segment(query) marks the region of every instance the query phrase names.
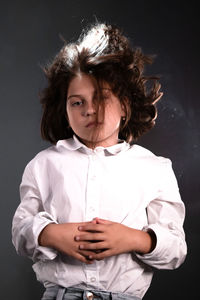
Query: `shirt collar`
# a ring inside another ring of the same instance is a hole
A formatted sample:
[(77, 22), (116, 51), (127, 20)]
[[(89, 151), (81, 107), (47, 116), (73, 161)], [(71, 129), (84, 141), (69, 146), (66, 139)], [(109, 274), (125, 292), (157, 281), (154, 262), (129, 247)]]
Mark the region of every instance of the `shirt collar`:
[(75, 151), (76, 150), (81, 149), (88, 154), (98, 152), (104, 152), (105, 155), (107, 153), (111, 155), (115, 155), (118, 153), (122, 151), (127, 150), (130, 148), (130, 143), (129, 145), (126, 141), (120, 140), (119, 139), (119, 143), (109, 147), (105, 147), (99, 146), (94, 149), (88, 148), (87, 146), (80, 142), (80, 140), (74, 135), (73, 134), (73, 138), (71, 138), (63, 140), (59, 140), (56, 145), (57, 148), (63, 147), (69, 150)]

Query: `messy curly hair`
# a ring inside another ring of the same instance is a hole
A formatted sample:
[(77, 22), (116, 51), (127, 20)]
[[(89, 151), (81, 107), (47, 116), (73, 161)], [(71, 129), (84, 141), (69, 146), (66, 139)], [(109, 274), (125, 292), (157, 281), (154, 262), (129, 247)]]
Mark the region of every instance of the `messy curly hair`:
[[(43, 68), (48, 81), (48, 86), (42, 91), (40, 99), (43, 109), (43, 113), (41, 123), (41, 134), (44, 139), (54, 144), (59, 140), (72, 137), (74, 133), (70, 127), (66, 115), (66, 106), (68, 86), (71, 80), (80, 73), (87, 74), (93, 77), (99, 88), (103, 82), (108, 84), (113, 92), (119, 99), (122, 105), (125, 110), (126, 116), (125, 120), (121, 120), (119, 138), (123, 139), (130, 143), (132, 143), (154, 126), (157, 113), (155, 103), (159, 100), (162, 95), (157, 77), (143, 75), (145, 64), (151, 64), (153, 60), (152, 56), (144, 55), (140, 48), (132, 48), (127, 37), (125, 37), (120, 29), (115, 26), (104, 24), (95, 24), (84, 30), (76, 43), (65, 43), (51, 64)], [(99, 99), (102, 98), (100, 94)]]

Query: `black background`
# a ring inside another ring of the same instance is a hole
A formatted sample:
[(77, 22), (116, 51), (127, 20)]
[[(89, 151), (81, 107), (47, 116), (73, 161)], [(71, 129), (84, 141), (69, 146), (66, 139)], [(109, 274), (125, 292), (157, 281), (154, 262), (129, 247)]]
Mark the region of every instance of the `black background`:
[(146, 72), (161, 75), (162, 90), (164, 95), (158, 106), (159, 113), (156, 127), (137, 142), (148, 148), (158, 155), (169, 157), (173, 162), (173, 166), (179, 185), (182, 198), (186, 206), (186, 213), (185, 228), (188, 247), (188, 255), (185, 262), (179, 269), (172, 271), (156, 271), (151, 287), (145, 296), (145, 300), (172, 299), (190, 299), (191, 294), (196, 296), (199, 284), (197, 274), (200, 262), (199, 255), (200, 248), (199, 237), (200, 228), (199, 171), (200, 162), (199, 153), (200, 141), (199, 123), (200, 119), (199, 86), (199, 21), (197, 1), (156, 1), (152, 0), (128, 1), (104, 1), (53, 0), (39, 1), (0, 1), (0, 95), (1, 145), (0, 149), (1, 167), (0, 181), (1, 187), (0, 215), (1, 225), (1, 250), (0, 289), (2, 299), (8, 299), (33, 300), (40, 299), (43, 289), (42, 285), (37, 282), (31, 267), (31, 261), (17, 255), (11, 241), (11, 226), (12, 218), (19, 201), (18, 188), (25, 165), (31, 160), (36, 153), (49, 145), (40, 139), (39, 128), (41, 113), (38, 97), (38, 93), (45, 85), (45, 79), (40, 66), (45, 64), (54, 57), (63, 44), (60, 35), (69, 41), (75, 40), (84, 26), (96, 19), (119, 25), (131, 39), (133, 46), (140, 46), (146, 54), (158, 54), (155, 63)]

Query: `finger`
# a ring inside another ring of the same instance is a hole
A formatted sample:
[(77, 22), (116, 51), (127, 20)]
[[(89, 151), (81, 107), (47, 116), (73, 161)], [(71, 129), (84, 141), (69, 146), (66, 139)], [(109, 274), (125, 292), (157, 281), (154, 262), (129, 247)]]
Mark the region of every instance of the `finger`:
[[(93, 219), (92, 221), (83, 222), (77, 223), (78, 227), (80, 226), (84, 226), (92, 223)], [(96, 223), (95, 221), (94, 223)]]
[(79, 245), (79, 249), (84, 250), (91, 250), (89, 251), (93, 250), (91, 251), (98, 250), (103, 250), (107, 249), (107, 246), (105, 242), (98, 242), (94, 243), (84, 243)]
[(84, 231), (97, 232), (103, 232), (104, 227), (103, 224), (89, 223), (85, 225), (78, 226), (78, 230), (80, 231)]
[(112, 250), (108, 249), (103, 250), (105, 251), (97, 252), (96, 253), (94, 252), (91, 256), (90, 254), (90, 259), (93, 260), (102, 260), (113, 255), (112, 252)]
[(94, 251), (92, 250), (83, 249), (79, 249), (78, 252), (78, 253), (88, 259), (88, 258), (94, 254)]
[(98, 218), (94, 218), (91, 222), (91, 223), (96, 224), (97, 224), (97, 223), (96, 219)]
[(112, 224), (113, 222), (108, 220), (97, 218), (95, 218), (97, 224)]
[(89, 233), (83, 234), (85, 233), (78, 235), (77, 234), (74, 238), (75, 241), (87, 241), (91, 243), (93, 242), (102, 241), (105, 239), (103, 234), (102, 233), (98, 233), (94, 232), (96, 233)]
[(80, 261), (87, 264), (91, 264), (95, 261), (92, 259), (92, 255), (91, 254), (87, 256), (85, 256), (80, 253), (76, 253), (74, 256), (74, 258), (75, 258)]

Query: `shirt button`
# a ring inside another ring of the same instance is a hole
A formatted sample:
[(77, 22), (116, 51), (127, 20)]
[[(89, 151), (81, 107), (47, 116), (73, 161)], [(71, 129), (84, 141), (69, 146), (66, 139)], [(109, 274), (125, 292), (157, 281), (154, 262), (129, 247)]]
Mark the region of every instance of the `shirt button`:
[(96, 278), (95, 277), (91, 277), (90, 280), (91, 282), (95, 282), (96, 280)]

